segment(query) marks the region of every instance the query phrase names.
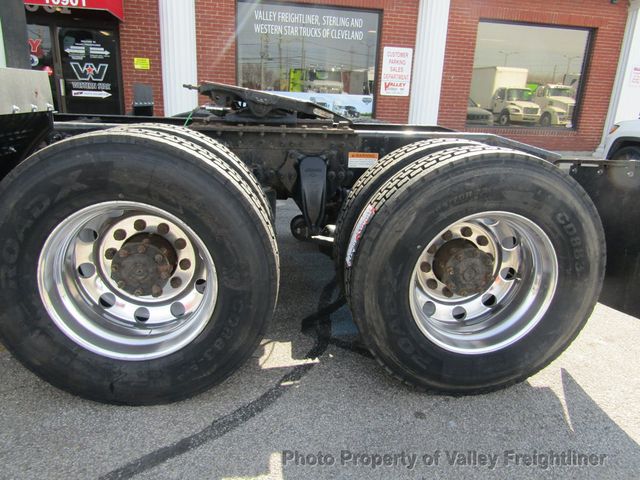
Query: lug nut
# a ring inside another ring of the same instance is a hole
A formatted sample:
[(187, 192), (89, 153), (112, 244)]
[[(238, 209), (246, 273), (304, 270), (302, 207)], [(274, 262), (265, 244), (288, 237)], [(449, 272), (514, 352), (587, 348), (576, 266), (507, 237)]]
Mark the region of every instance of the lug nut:
[(117, 250), (113, 248), (110, 248), (105, 251), (105, 258), (109, 260), (113, 259), (117, 252)]
[(182, 284), (182, 280), (178, 277), (175, 277), (171, 279), (170, 283), (171, 287), (175, 288), (179, 288)]
[(190, 260), (186, 259), (184, 259), (179, 262), (179, 265), (182, 270), (186, 270), (190, 268), (191, 267), (191, 263)]
[(163, 261), (164, 257), (162, 255), (158, 254), (156, 254), (154, 258), (155, 262), (159, 264), (161, 264)]
[(437, 281), (433, 279), (428, 279), (426, 283), (426, 284), (428, 288), (433, 290), (437, 288)]
[(121, 229), (117, 229), (114, 233), (113, 236), (115, 240), (120, 241), (124, 240), (126, 238), (126, 234), (125, 230)]
[(165, 235), (169, 233), (169, 227), (168, 225), (164, 223), (160, 223), (157, 227), (157, 232), (162, 235)]
[(442, 236), (443, 240), (448, 241), (452, 239), (453, 237), (453, 235), (451, 231), (446, 231)]
[(174, 245), (176, 249), (181, 250), (185, 248), (187, 244), (186, 240), (185, 240), (181, 238), (175, 241)]
[(126, 284), (124, 280), (120, 280), (117, 282), (117, 286), (121, 289), (124, 289), (126, 285)]
[(421, 271), (427, 273), (429, 273), (431, 270), (431, 265), (427, 262), (422, 262), (420, 266)]
[(461, 231), (462, 236), (467, 237), (471, 236), (472, 234), (472, 230), (470, 227), (466, 227), (466, 226), (462, 228)]
[(449, 290), (450, 289), (446, 287), (442, 289), (442, 292), (445, 297), (449, 298), (453, 296), (453, 293)]
[(146, 223), (144, 220), (140, 219), (139, 219), (134, 222), (134, 229), (138, 231), (143, 231), (146, 227)]
[(152, 288), (152, 296), (155, 297), (159, 297), (163, 292), (162, 288), (158, 285), (153, 285)]

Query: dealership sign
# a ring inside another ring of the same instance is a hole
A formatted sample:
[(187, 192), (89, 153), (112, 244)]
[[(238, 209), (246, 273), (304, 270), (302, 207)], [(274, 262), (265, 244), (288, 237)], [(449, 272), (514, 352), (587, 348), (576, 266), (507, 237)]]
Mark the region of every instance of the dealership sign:
[(24, 0), (24, 3), (28, 5), (35, 5), (53, 8), (72, 8), (96, 10), (100, 10), (107, 11), (122, 20), (124, 19), (123, 4), (123, 0)]
[(381, 79), (381, 95), (392, 96), (408, 96), (410, 89), (412, 59), (413, 49), (409, 48), (391, 47), (384, 47), (383, 52), (383, 59)]

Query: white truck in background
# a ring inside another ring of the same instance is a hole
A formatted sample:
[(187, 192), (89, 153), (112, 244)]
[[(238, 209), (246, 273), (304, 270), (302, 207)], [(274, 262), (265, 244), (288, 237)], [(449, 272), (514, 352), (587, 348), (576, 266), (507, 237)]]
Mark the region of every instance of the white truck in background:
[(507, 125), (514, 122), (537, 123), (540, 119), (540, 107), (532, 101), (533, 92), (526, 87), (528, 70), (523, 68), (494, 66), (490, 67), (477, 67), (473, 69), (471, 88), (471, 98), (482, 107), (492, 112), (500, 125)]
[(539, 105), (542, 111), (540, 121), (540, 126), (570, 126), (572, 121), (572, 117), (576, 102), (573, 97), (574, 91), (571, 86), (556, 84), (546, 84), (538, 87), (535, 93), (534, 102)]

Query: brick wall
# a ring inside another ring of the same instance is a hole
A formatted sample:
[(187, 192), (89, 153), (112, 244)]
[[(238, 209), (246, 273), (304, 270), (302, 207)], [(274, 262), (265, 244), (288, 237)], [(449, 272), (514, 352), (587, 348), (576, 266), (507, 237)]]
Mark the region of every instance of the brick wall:
[[(137, 83), (152, 84), (155, 103), (154, 115), (163, 115), (163, 105), (162, 72), (160, 46), (160, 33), (158, 0), (124, 0), (124, 20), (120, 25), (120, 42), (125, 112), (129, 112), (132, 108), (133, 94), (133, 84)], [(134, 69), (134, 57), (150, 58), (150, 70)]]
[[(556, 150), (594, 150), (599, 143), (606, 115), (627, 14), (627, 2), (611, 3), (607, 0), (587, 0), (577, 3), (571, 0), (541, 0), (535, 3), (507, 0), (451, 0), (451, 6), (440, 103), (439, 124), (465, 131), (466, 109), (466, 97), (461, 97), (459, 92), (469, 91), (470, 87), (478, 21), (482, 19), (594, 28), (593, 42), (582, 86), (584, 90), (576, 130), (493, 128), (493, 132), (528, 143)], [(125, 102), (125, 110), (131, 110), (133, 83), (150, 83), (153, 87), (157, 114), (162, 114), (162, 84), (158, 0), (125, 0), (125, 21), (121, 23), (120, 32)], [(198, 79), (236, 84), (235, 0), (196, 0), (196, 24)], [(419, 0), (322, 0), (321, 5), (381, 10), (383, 22), (378, 55), (376, 87), (379, 92), (383, 45), (414, 48)], [(378, 119), (391, 122), (404, 123), (408, 118), (409, 97), (383, 97), (376, 93), (375, 115)], [(133, 57), (150, 57), (151, 69), (147, 71), (133, 69)], [(313, 0), (299, 0), (295, 3), (321, 3)], [(476, 132), (483, 128), (467, 129)]]
[(382, 68), (382, 51), (384, 46), (405, 47), (415, 49), (416, 34), (419, 2), (418, 0), (398, 0), (394, 1), (379, 2), (384, 4), (382, 35), (379, 50), (379, 60), (376, 72), (376, 119), (397, 123), (404, 123), (408, 122), (410, 96), (405, 97), (379, 96), (380, 86), (380, 79)]
[[(536, 2), (515, 2), (508, 0), (451, 0), (451, 5), (440, 102), (439, 123), (450, 128), (465, 130), (466, 108), (466, 98), (461, 97), (459, 92), (468, 92), (470, 88), (478, 20), (499, 20), (594, 28), (593, 41), (585, 77), (581, 80), (583, 91), (579, 116), (576, 120), (577, 130), (552, 129), (530, 129), (498, 128), (491, 131), (517, 140), (555, 150), (594, 150), (599, 144), (607, 112), (627, 16), (627, 1), (612, 5), (609, 0), (584, 0), (580, 2), (569, 0), (540, 0)], [(483, 130), (474, 128), (466, 130), (475, 131)]]
[[(198, 81), (207, 80), (235, 84), (236, 80), (236, 44), (235, 40), (236, 8), (236, 0), (196, 0), (196, 27), (198, 70)], [(376, 71), (379, 81), (382, 57), (382, 45), (414, 48), (418, 6), (418, 0), (325, 0), (321, 2), (310, 0), (299, 0), (295, 3), (302, 4), (307, 3), (354, 8), (363, 8), (383, 11), (383, 22), (379, 53), (379, 64)], [(376, 95), (375, 117), (386, 121), (402, 123), (407, 122), (408, 114), (409, 97), (384, 97)]]

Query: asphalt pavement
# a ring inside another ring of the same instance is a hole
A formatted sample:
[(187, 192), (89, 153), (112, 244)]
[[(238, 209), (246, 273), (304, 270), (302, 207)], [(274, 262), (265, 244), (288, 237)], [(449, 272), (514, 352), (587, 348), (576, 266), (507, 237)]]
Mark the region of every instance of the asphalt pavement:
[(23, 368), (0, 347), (0, 478), (204, 479), (447, 478), (523, 478), (638, 479), (640, 468), (640, 320), (599, 304), (587, 325), (572, 346), (546, 369), (519, 385), (497, 392), (470, 398), (418, 393), (387, 376), (360, 346), (350, 316), (335, 284), (332, 262), (313, 245), (296, 242), (289, 233), (289, 220), (298, 210), (291, 202), (279, 204), (278, 223), (282, 278), (277, 314), (261, 346), (247, 364), (222, 385), (187, 401), (156, 407), (115, 407), (87, 401), (55, 389)]

